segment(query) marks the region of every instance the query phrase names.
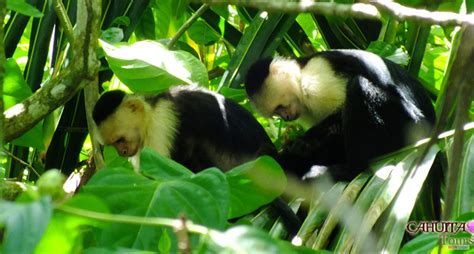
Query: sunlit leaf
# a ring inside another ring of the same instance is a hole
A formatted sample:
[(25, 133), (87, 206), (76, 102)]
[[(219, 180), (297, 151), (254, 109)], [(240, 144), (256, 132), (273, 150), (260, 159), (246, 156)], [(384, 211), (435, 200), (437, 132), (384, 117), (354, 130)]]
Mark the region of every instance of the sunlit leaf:
[(184, 51), (171, 51), (161, 44), (153, 41), (142, 41), (129, 45), (125, 44), (121, 44), (114, 46), (103, 41), (100, 42), (105, 52), (108, 63), (114, 74), (134, 92), (155, 92), (162, 91), (173, 85), (196, 83), (202, 85), (208, 85), (208, 77), (206, 68), (199, 60), (189, 53)]

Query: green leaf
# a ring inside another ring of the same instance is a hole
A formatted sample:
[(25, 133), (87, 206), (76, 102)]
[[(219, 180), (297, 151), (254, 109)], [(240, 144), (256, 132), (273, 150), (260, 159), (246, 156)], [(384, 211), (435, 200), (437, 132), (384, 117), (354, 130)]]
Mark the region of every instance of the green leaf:
[(36, 201), (25, 204), (21, 204), (0, 200), (0, 225), (5, 225), (5, 233), (3, 237), (2, 249), (2, 253), (28, 254), (32, 253), (43, 234), (50, 220), (52, 213), (52, 209), (51, 198), (46, 196)]
[(367, 51), (373, 52), (374, 53), (380, 56), (388, 59), (400, 65), (402, 65), (406, 66), (409, 62), (409, 57), (407, 53), (402, 49), (395, 46), (382, 41), (374, 41), (369, 44)]
[(220, 37), (220, 36), (213, 31), (204, 21), (198, 20), (190, 27), (188, 31), (190, 38), (196, 42), (197, 43), (203, 45), (211, 45), (219, 41)]
[[(33, 94), (29, 86), (24, 79), (21, 71), (19, 67), (14, 59), (7, 59), (5, 67), (4, 90), (4, 95), (3, 97), (6, 109), (10, 108), (15, 105), (19, 103)], [(45, 147), (43, 141), (43, 137), (41, 128), (41, 124), (38, 124), (30, 130), (12, 142), (14, 144), (27, 147), (33, 147), (44, 151)]]
[[(221, 171), (216, 168), (210, 168), (182, 181), (169, 181), (164, 183), (156, 190), (155, 195), (156, 199), (154, 202), (160, 206), (156, 211), (158, 213), (154, 216), (175, 217), (181, 213), (186, 214), (189, 219), (196, 223), (205, 225), (217, 229), (224, 229), (226, 222), (229, 203), (229, 193), (225, 176)], [(212, 216), (206, 218), (200, 216)]]
[(207, 242), (206, 248), (201, 249), (199, 253), (259, 253), (264, 254), (283, 253), (287, 254), (298, 253), (331, 253), (326, 251), (316, 251), (303, 247), (294, 246), (287, 242), (274, 239), (267, 233), (265, 232), (249, 226), (242, 225), (234, 227), (221, 234), (211, 233), (209, 238), (205, 239)]
[(151, 41), (141, 41), (130, 45), (126, 44), (118, 44), (114, 46), (103, 41), (100, 42), (104, 50), (110, 67), (118, 78), (130, 88), (133, 92), (159, 92), (165, 90), (173, 85), (198, 83), (200, 85), (207, 85), (209, 81), (206, 67), (196, 58), (188, 52), (178, 50), (176, 51), (171, 51), (161, 44)]
[(117, 167), (124, 168), (133, 169), (133, 167), (128, 159), (128, 158), (120, 156), (117, 152), (115, 148), (109, 145), (104, 147), (104, 157), (106, 165), (109, 168), (119, 168)]
[(140, 170), (144, 175), (156, 180), (170, 180), (182, 177), (189, 177), (194, 174), (188, 169), (176, 162), (160, 155), (155, 151), (149, 148), (146, 148), (141, 151), (140, 158)]
[(93, 194), (103, 199), (113, 213), (119, 213), (125, 210), (142, 206), (151, 199), (153, 192), (157, 185), (157, 183), (151, 181), (145, 177), (137, 174), (132, 170), (120, 168), (105, 168), (95, 174), (83, 188), (82, 191), (85, 193)]
[(400, 251), (400, 254), (418, 253), (432, 253), (433, 247), (434, 249), (437, 245), (440, 238), (440, 234), (436, 233), (424, 233), (417, 236), (402, 247)]
[(140, 19), (134, 31), (135, 35), (137, 36), (137, 40), (143, 40), (145, 39), (156, 40), (155, 27), (156, 26), (154, 17), (151, 9), (150, 7), (145, 10)]
[[(225, 176), (222, 172), (214, 168), (203, 171), (198, 174), (171, 180), (162, 179), (158, 180), (150, 179), (129, 170), (109, 168), (99, 171), (83, 188), (83, 192), (102, 197), (113, 213), (149, 217), (160, 217), (175, 218), (182, 216), (196, 223), (213, 228), (221, 229), (225, 227), (229, 204), (229, 191)], [(162, 237), (169, 237), (172, 244), (171, 252), (176, 249), (176, 238), (171, 232), (169, 236), (163, 236), (169, 232), (167, 228), (136, 225), (113, 224), (102, 232), (100, 240), (103, 245), (109, 245), (158, 251), (159, 246), (164, 247)]]
[(107, 29), (106, 30), (101, 32), (100, 39), (104, 40), (110, 43), (116, 43), (121, 41), (124, 37), (123, 29), (116, 27), (112, 27)]
[(229, 212), (228, 219), (238, 217), (253, 211), (261, 206), (269, 203), (282, 194), (286, 186), (286, 177), (282, 169), (277, 162), (268, 156), (263, 156), (254, 161), (243, 164), (225, 173), (228, 181), (231, 195), (230, 211)]
[(33, 6), (23, 0), (7, 0), (6, 4), (7, 8), (7, 9), (20, 13), (24, 15), (33, 17), (38, 18), (42, 17), (44, 15), (40, 11)]

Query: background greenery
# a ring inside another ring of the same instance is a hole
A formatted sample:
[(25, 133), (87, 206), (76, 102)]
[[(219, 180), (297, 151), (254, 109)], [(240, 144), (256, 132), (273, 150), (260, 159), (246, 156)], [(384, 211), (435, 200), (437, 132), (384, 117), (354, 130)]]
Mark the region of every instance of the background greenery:
[[(458, 64), (463, 58), (473, 61), (465, 50), (470, 27), (443, 26), (411, 21), (399, 21), (386, 14), (379, 20), (366, 20), (345, 16), (325, 16), (315, 13), (267, 12), (242, 5), (204, 5), (184, 0), (141, 0), (125, 1), (103, 0), (100, 30), (98, 87), (101, 91), (116, 88), (128, 89), (134, 92), (160, 92), (174, 85), (195, 83), (237, 101), (253, 113), (242, 88), (243, 74), (254, 61), (264, 56), (277, 55), (296, 57), (334, 48), (354, 48), (368, 50), (397, 62), (420, 79), (432, 98), (439, 118), (438, 132), (447, 131), (430, 146), (417, 144), (374, 161), (375, 178), (363, 173), (350, 183), (332, 183), (324, 181), (315, 186), (302, 185), (286, 178), (278, 164), (271, 158), (263, 157), (224, 173), (212, 168), (194, 175), (187, 169), (148, 150), (143, 153), (141, 175), (134, 173), (129, 164), (108, 147), (104, 152), (106, 169), (98, 172), (73, 196), (64, 194), (61, 187), (67, 175), (67, 190), (74, 189), (95, 171), (95, 164), (89, 160), (92, 146), (87, 125), (87, 97), (82, 90), (20, 137), (6, 142), (0, 155), (0, 192), (4, 200), (0, 202), (1, 250), (5, 253), (143, 253), (188, 251), (210, 253), (232, 252), (245, 253), (312, 253), (322, 249), (340, 252), (385, 251), (389, 253), (430, 252), (438, 249), (439, 234), (420, 234), (412, 237), (404, 232), (407, 221), (444, 220), (466, 221), (474, 218), (474, 155), (472, 87), (474, 73)], [(67, 32), (58, 18), (54, 0), (9, 0), (4, 30), (5, 67), (2, 99), (6, 110), (28, 98), (47, 82), (66, 72), (74, 57)], [(285, 192), (285, 197), (294, 211), (307, 210), (301, 215), (304, 220), (296, 238), (290, 239), (284, 224), (270, 207), (259, 208)], [(472, 0), (440, 1), (407, 0), (398, 2), (410, 7), (457, 13), (472, 13), (474, 6)], [(303, 132), (301, 126), (284, 123), (277, 119), (264, 119), (254, 114), (277, 146)], [(77, 0), (62, 0), (72, 25), (76, 22)], [(269, 181), (258, 181), (262, 175)], [(453, 237), (466, 237), (467, 232)], [(353, 1), (333, 1), (348, 4)], [(441, 251), (449, 252), (445, 244)]]

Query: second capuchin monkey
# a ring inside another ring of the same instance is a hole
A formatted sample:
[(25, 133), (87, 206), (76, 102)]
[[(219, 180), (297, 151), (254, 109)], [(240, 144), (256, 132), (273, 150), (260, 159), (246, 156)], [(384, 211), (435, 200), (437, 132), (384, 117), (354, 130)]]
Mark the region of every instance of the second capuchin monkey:
[(218, 94), (194, 87), (179, 86), (161, 94), (145, 96), (129, 94), (119, 90), (115, 90), (104, 93), (99, 99), (93, 111), (93, 118), (98, 128), (98, 133), (102, 144), (113, 145), (121, 156), (130, 157), (136, 156), (143, 147), (150, 147), (163, 156), (171, 158), (195, 172), (214, 166), (224, 171), (263, 155), (276, 155), (276, 149), (263, 128), (248, 111), (237, 103)]
[(435, 115), (431, 100), (418, 80), (397, 64), (369, 52), (358, 50), (331, 50), (300, 59), (270, 58), (259, 60), (251, 66), (246, 76), (246, 91), (252, 103), (261, 114), (268, 117), (276, 115), (287, 121), (298, 120), (309, 129), (305, 135), (285, 146), (280, 155), (280, 162), (284, 168), (300, 176), (313, 177), (327, 172), (338, 180), (350, 180), (363, 170), (367, 169), (370, 160), (376, 157), (399, 149), (429, 135), (435, 120)]

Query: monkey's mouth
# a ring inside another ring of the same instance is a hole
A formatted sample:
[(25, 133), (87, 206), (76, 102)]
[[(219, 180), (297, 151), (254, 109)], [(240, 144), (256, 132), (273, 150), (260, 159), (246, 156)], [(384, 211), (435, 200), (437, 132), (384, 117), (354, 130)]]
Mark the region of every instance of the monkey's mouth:
[(138, 152), (138, 147), (135, 148), (123, 149), (117, 151), (121, 157), (130, 157), (135, 156)]

